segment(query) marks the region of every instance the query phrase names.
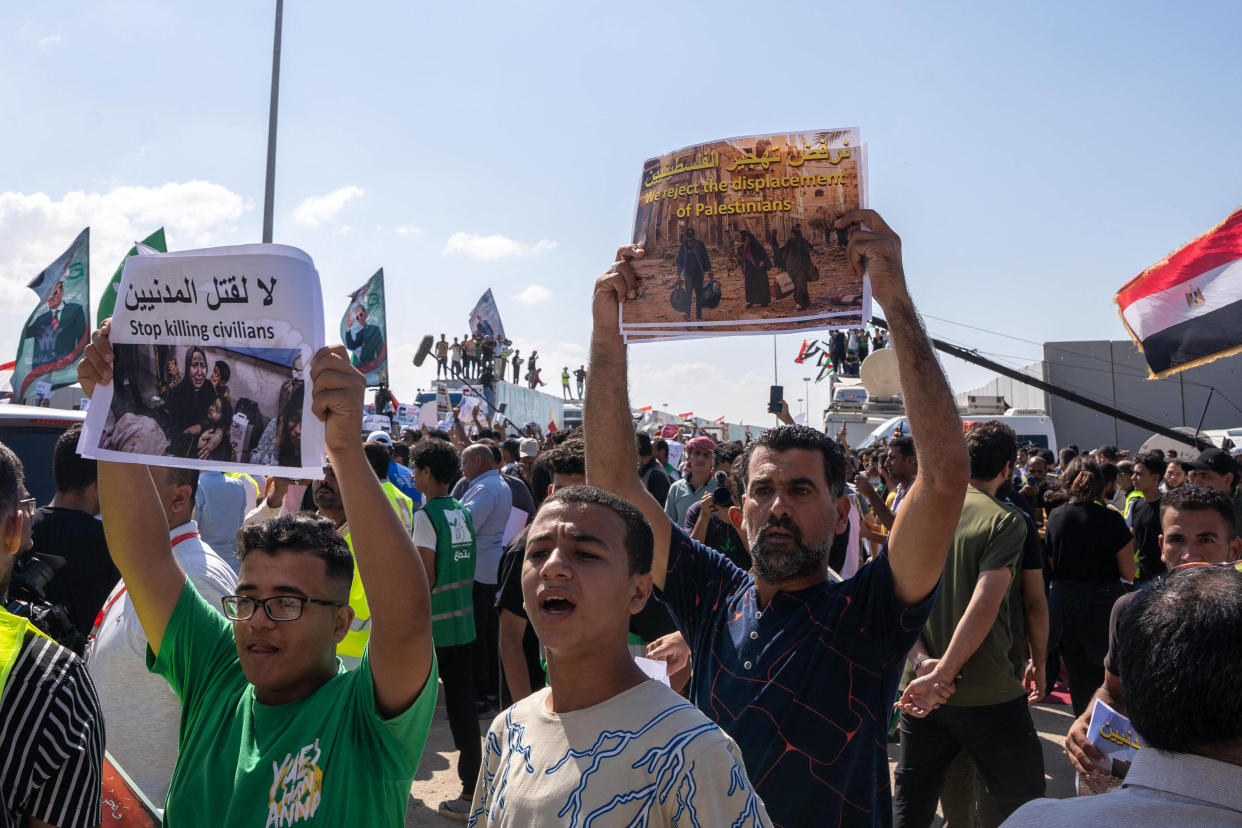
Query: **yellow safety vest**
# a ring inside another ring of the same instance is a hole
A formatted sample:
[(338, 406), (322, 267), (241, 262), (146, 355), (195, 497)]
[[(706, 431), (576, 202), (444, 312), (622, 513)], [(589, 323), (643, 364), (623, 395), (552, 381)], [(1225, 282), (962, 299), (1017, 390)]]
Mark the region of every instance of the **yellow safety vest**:
[[(355, 617), (345, 637), (337, 646), (337, 653), (342, 656), (361, 658), (369, 638), (371, 615), (367, 599), (359, 573), (358, 567), (355, 565), (348, 603), (354, 611)], [(389, 481), (383, 481), (382, 486), (392, 506), (400, 517), (408, 532), (412, 534), (413, 512), (413, 501), (402, 493)], [(347, 530), (344, 537), (349, 548), (353, 552), (351, 533)]]
[(0, 608), (0, 696), (2, 696), (5, 685), (21, 651), (27, 631), (39, 636), (51, 639), (26, 619), (9, 613)]

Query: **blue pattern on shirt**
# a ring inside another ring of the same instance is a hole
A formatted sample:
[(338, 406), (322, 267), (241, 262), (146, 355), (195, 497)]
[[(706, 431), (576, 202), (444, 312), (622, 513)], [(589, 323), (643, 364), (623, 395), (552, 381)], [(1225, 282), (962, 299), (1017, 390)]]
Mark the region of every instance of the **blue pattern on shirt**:
[(693, 681), (690, 698), (738, 743), (751, 779), (775, 826), (835, 825), (850, 826), (890, 826), (891, 798), (887, 760), (887, 727), (905, 656), (919, 635), (934, 603), (935, 592), (917, 607), (903, 608), (895, 597), (891, 570), (886, 555), (864, 566), (849, 581), (776, 594), (766, 609), (759, 611), (753, 577), (674, 526), (663, 595), (692, 651)]

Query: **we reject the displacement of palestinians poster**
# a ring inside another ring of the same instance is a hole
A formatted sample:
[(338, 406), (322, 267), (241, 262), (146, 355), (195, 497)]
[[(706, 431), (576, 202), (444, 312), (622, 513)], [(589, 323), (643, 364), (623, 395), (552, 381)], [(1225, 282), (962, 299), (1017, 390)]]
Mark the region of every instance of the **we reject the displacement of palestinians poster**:
[(34, 278), (28, 285), (38, 296), (39, 303), (28, 319), (21, 333), (11, 381), (15, 402), (23, 402), (35, 394), (36, 384), (46, 382), (53, 389), (76, 383), (76, 366), (89, 339), (89, 228), (85, 228), (56, 260)]
[(354, 364), (366, 376), (368, 387), (388, 383), (387, 358), (386, 312), (383, 269), (381, 268), (362, 286), (351, 294), (348, 307), (342, 320), (340, 334)]
[(645, 161), (640, 179), (632, 242), (646, 249), (645, 257), (634, 262), (641, 280), (638, 298), (623, 302), (621, 313), (622, 332), (636, 341), (728, 334), (768, 333), (847, 326), (870, 316), (870, 290), (866, 279), (853, 273), (846, 258), (847, 235), (832, 226), (838, 218), (867, 204), (865, 151), (856, 128), (737, 137), (693, 146)]
[(95, 387), (78, 452), (95, 459), (227, 472), (238, 471), (303, 479), (319, 476), (325, 455), (323, 424), (313, 415), (309, 373), (310, 359), (324, 343), (323, 305), (318, 275), (310, 256), (294, 247), (266, 244), (139, 255), (126, 259), (110, 334), (114, 355), (112, 383)]

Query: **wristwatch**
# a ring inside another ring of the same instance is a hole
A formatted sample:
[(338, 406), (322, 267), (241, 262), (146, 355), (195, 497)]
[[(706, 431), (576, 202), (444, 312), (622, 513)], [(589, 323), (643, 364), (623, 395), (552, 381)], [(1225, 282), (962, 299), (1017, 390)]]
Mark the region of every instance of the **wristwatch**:
[(913, 669), (916, 674), (923, 663), (931, 658), (927, 653), (921, 653), (916, 657), (912, 663)]

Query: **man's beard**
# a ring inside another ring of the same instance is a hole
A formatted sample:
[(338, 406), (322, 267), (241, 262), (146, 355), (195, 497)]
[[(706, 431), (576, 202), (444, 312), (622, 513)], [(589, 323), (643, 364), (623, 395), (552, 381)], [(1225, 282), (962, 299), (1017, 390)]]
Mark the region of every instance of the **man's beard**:
[[(826, 567), (827, 556), (831, 543), (831, 538), (817, 546), (809, 546), (804, 543), (801, 530), (789, 516), (779, 518), (771, 517), (761, 528), (750, 549), (756, 575), (766, 583), (778, 583), (804, 577)], [(772, 528), (778, 528), (788, 531), (792, 536), (793, 544), (789, 551), (767, 550), (768, 531)]]

